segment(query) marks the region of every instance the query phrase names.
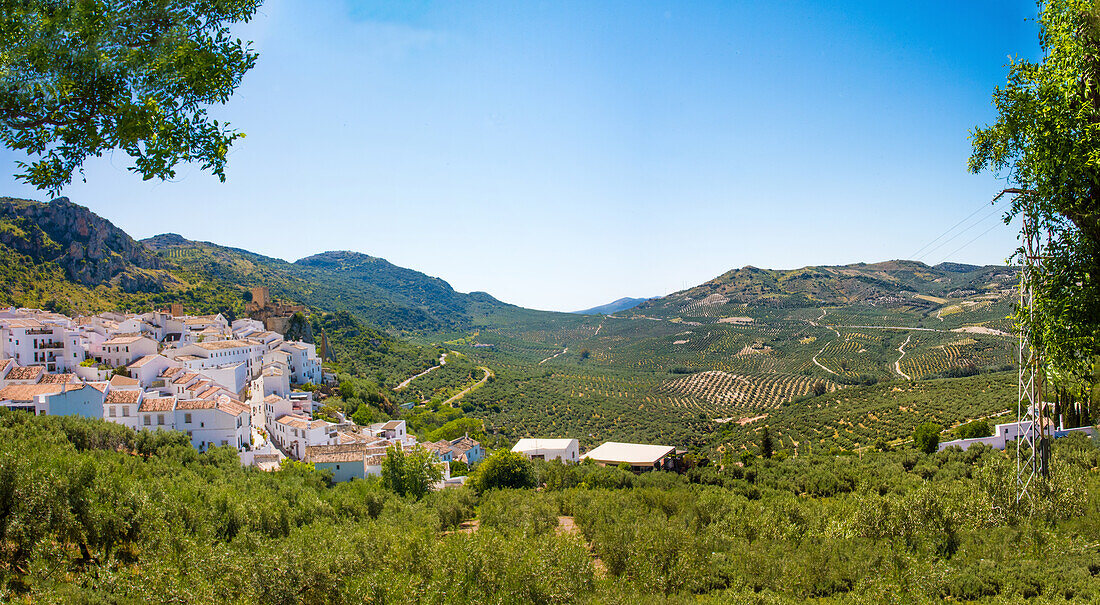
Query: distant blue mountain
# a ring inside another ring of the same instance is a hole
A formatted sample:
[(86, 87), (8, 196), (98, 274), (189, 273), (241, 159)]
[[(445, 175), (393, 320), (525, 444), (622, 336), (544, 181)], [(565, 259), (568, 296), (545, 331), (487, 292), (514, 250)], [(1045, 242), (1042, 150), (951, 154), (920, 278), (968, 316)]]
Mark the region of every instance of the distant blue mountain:
[(650, 298), (634, 298), (624, 297), (613, 302), (603, 305), (580, 311), (574, 311), (575, 314), (597, 315), (602, 314), (611, 314), (632, 308), (648, 300), (653, 300)]

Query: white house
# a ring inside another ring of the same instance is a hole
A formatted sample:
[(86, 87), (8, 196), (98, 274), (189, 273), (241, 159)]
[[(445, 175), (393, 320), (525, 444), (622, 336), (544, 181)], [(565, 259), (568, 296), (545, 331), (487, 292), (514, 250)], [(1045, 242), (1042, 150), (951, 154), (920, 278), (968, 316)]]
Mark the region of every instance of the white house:
[[(965, 451), (971, 446), (980, 443), (987, 445), (995, 449), (1004, 450), (1008, 443), (1014, 442), (1030, 429), (1032, 423), (1028, 421), (1021, 423), (1013, 422), (996, 425), (994, 434), (989, 437), (963, 439), (941, 442), (938, 447), (938, 451), (942, 451), (950, 447), (959, 447)], [(1053, 433), (1054, 438), (1060, 438), (1075, 433), (1083, 433), (1091, 437), (1095, 436), (1095, 429), (1090, 426), (1067, 429), (1056, 429)]]
[(176, 398), (171, 396), (165, 397), (151, 397), (144, 398), (139, 406), (138, 413), (140, 418), (139, 428), (143, 430), (175, 430), (175, 416)]
[(511, 451), (521, 453), (530, 459), (549, 460), (557, 459), (563, 462), (579, 462), (579, 443), (577, 439), (537, 439), (525, 438), (518, 441)]
[(305, 455), (307, 446), (330, 445), (335, 445), (339, 443), (338, 430), (337, 425), (325, 421), (315, 420), (310, 420), (294, 415), (285, 415), (276, 419), (272, 426), (271, 436), (272, 440), (292, 457), (299, 460)]
[(173, 350), (171, 355), (187, 369), (194, 371), (242, 363), (246, 364), (246, 370), (249, 377), (253, 376), (260, 370), (263, 351), (262, 345), (239, 340), (220, 340), (199, 342), (180, 346)]
[(384, 423), (377, 423), (369, 425), (364, 432), (371, 436), (392, 441), (403, 443), (408, 437), (406, 420), (392, 420)]
[(286, 341), (279, 345), (279, 350), (289, 353), (289, 367), (291, 371), (291, 382), (298, 384), (321, 384), (322, 380), (321, 367), (321, 362), (316, 353), (316, 348), (314, 344), (295, 341)]
[(260, 426), (265, 426), (270, 434), (273, 430), (272, 425), (276, 419), (292, 413), (293, 409), (293, 405), (288, 399), (274, 395), (268, 395), (262, 399), (262, 409)]
[(127, 370), (131, 378), (136, 379), (142, 388), (148, 388), (152, 387), (161, 374), (170, 367), (175, 367), (178, 365), (163, 355), (157, 354), (144, 356), (136, 360), (127, 366)]
[(104, 402), (104, 419), (121, 424), (135, 430), (139, 428), (138, 410), (145, 393), (141, 390), (117, 389), (112, 388), (107, 392)]
[(248, 406), (227, 396), (222, 396), (215, 400), (198, 400), (194, 399), (178, 400), (174, 412), (176, 429), (187, 433), (194, 447), (201, 452), (212, 446), (231, 446), (240, 450), (251, 446), (251, 433), (250, 410)]
[(139, 335), (127, 335), (125, 336), (117, 336), (102, 342), (100, 357), (106, 363), (114, 367), (127, 366), (143, 356), (154, 355), (158, 352), (158, 343), (150, 337)]
[(48, 372), (57, 372), (70, 371), (84, 360), (85, 354), (78, 332), (61, 325), (46, 324), (34, 318), (0, 319), (0, 357), (13, 359), (20, 365), (42, 365)]

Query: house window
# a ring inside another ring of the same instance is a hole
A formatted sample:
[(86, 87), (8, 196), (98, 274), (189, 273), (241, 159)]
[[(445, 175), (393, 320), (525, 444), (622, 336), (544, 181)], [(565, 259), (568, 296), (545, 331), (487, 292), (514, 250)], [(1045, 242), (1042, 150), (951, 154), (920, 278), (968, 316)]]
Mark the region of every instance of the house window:
[(144, 415), (143, 423), (146, 427), (147, 426), (151, 425), (151, 416), (147, 414), (148, 415)]
[(192, 414), (190, 413), (185, 413), (185, 417), (184, 419), (185, 423), (189, 423), (188, 424), (192, 422)]
[(163, 414), (158, 414), (157, 419), (157, 424), (160, 425), (164, 425), (165, 423), (165, 418)]
[(115, 406), (109, 406), (108, 411), (109, 418), (110, 417), (115, 417), (116, 415), (116, 411), (114, 407)]

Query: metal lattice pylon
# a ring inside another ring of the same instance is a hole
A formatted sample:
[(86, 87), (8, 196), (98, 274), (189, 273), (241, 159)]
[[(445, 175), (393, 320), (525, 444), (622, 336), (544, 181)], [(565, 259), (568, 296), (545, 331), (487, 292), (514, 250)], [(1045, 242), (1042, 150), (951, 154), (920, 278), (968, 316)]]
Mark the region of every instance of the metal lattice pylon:
[[(1037, 483), (1046, 480), (1049, 475), (1050, 444), (1053, 426), (1043, 394), (1044, 380), (1044, 369), (1041, 339), (1034, 332), (1038, 318), (1035, 297), (1043, 276), (1043, 244), (1037, 216), (1033, 208), (1029, 206), (1023, 214), (1023, 260), (1020, 285), (1020, 313), (1022, 321), (1019, 326), (1018, 373), (1017, 456), (1016, 474), (1017, 502), (1027, 501), (1034, 505)], [(1008, 188), (996, 197), (1006, 194), (1027, 195), (1027, 191)]]

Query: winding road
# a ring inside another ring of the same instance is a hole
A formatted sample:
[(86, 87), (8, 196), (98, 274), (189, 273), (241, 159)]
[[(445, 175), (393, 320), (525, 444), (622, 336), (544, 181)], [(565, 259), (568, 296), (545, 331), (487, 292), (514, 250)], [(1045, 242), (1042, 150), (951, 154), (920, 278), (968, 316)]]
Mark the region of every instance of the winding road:
[(540, 361), (537, 365), (540, 365), (557, 357), (565, 353), (569, 350), (567, 346), (562, 351), (558, 353)]
[(491, 369), (485, 366), (481, 366), (478, 368), (486, 373), (480, 381), (468, 387), (452, 397), (444, 401), (441, 405), (453, 405), (453, 403), (463, 398), (467, 394), (485, 384), (489, 378), (493, 377), (494, 375)]
[(908, 335), (906, 341), (899, 346), (897, 350), (902, 354), (895, 363), (895, 371), (901, 376), (908, 380), (913, 380), (910, 376), (902, 371), (900, 367), (900, 362), (905, 356), (904, 346), (910, 342), (911, 336), (912, 335)]
[(406, 388), (412, 381), (429, 373), (441, 367), (446, 364), (446, 359), (447, 353), (440, 355), (439, 364), (431, 367), (424, 371), (409, 378), (402, 382), (393, 389), (395, 391), (400, 391)]
[[(817, 356), (821, 354), (834, 341), (827, 342), (812, 358), (812, 362), (819, 367), (832, 374), (837, 375), (837, 373), (817, 361)], [(822, 314), (815, 320), (804, 320), (816, 327), (822, 327), (816, 322), (823, 319), (827, 313), (827, 309), (822, 309)], [(836, 333), (838, 340), (842, 335), (834, 328), (830, 326), (824, 326)]]

